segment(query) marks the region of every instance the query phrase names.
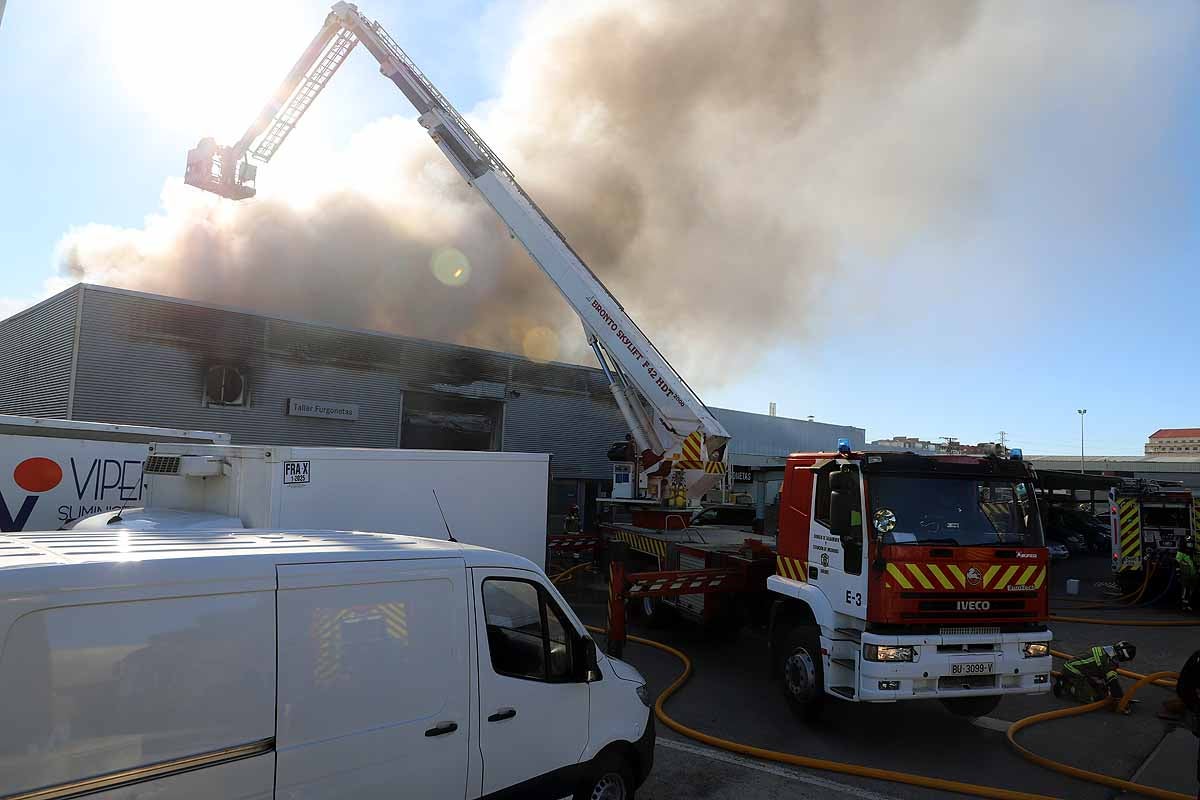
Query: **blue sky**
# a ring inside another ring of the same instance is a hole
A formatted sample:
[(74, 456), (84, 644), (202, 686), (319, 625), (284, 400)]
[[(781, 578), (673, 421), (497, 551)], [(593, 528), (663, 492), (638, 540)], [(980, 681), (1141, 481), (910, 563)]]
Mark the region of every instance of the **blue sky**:
[[(1159, 427), (1200, 426), (1200, 370), (1196, 369), (1200, 324), (1200, 53), (1195, 4), (1123, 4), (1165, 18), (1144, 37), (1126, 40), (1120, 71), (1097, 76), (1097, 87), (1048, 75), (1036, 102), (1022, 108), (1022, 86), (1002, 87), (1021, 114), (991, 151), (986, 200), (905, 237), (903, 246), (881, 250), (843, 246), (843, 267), (795, 307), (796, 317), (817, 320), (809, 333), (762, 344), (753, 336), (740, 343), (753, 367), (701, 391), (709, 404), (762, 412), (775, 400), (782, 415), (863, 426), (871, 439), (898, 434), (988, 441), (1005, 429), (1011, 443), (1037, 453), (1078, 453), (1079, 407), (1085, 407), (1089, 453), (1138, 454), (1148, 434)], [(55, 246), (70, 228), (92, 223), (135, 228), (159, 209), (165, 177), (181, 174), (184, 155), (202, 133), (205, 115), (246, 121), (316, 28), (326, 8), (319, 1), (225, 4), (237, 8), (237, 41), (208, 53), (201, 23), (223, 19), (219, 1), (197, 21), (194, 3), (92, 2), (9, 3), (0, 26), (0, 170), (1, 314), (10, 312), (56, 288)], [(527, 3), (460, 2), (384, 4), (372, 10), (460, 108), (470, 109), (497, 96), (511, 46), (519, 39)], [(338, 87), (321, 98), (321, 113), (306, 120), (305, 152), (338, 146), (376, 119), (407, 110), (375, 70), (361, 64), (338, 75)], [(745, 279), (772, 281), (769, 269)], [(253, 69), (238, 70), (244, 58), (254, 58)]]

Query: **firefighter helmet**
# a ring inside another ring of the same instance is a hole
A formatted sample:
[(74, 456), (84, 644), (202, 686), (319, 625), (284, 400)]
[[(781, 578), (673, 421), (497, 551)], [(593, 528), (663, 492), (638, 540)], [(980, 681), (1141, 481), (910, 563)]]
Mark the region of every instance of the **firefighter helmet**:
[(1136, 654), (1136, 646), (1127, 641), (1123, 640), (1118, 642), (1113, 646), (1114, 654), (1117, 660), (1121, 662), (1127, 662), (1133, 660)]

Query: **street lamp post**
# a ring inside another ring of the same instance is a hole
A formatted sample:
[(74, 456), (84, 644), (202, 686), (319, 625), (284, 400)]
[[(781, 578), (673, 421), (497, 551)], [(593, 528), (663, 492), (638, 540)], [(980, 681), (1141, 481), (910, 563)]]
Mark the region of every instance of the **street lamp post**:
[(1081, 433), (1081, 443), (1080, 470), (1081, 474), (1085, 472), (1084, 445), (1084, 416), (1087, 412), (1087, 409), (1081, 408), (1076, 411), (1080, 415)]

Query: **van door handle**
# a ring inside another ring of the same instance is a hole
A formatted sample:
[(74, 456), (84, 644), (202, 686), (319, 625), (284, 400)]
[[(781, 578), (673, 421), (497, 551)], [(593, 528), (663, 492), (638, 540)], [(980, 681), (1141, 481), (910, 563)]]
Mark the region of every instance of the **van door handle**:
[(435, 726), (425, 731), (425, 737), (431, 737), (445, 735), (456, 731), (458, 727), (456, 723), (452, 722), (442, 722)]
[(489, 722), (496, 722), (514, 718), (517, 713), (515, 709), (511, 708), (503, 708), (492, 714), (487, 718)]

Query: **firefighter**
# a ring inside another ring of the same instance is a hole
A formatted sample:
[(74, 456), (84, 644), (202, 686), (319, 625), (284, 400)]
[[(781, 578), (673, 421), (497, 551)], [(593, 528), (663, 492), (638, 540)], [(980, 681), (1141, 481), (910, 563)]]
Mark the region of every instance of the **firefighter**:
[(581, 521), (578, 505), (572, 505), (569, 510), (564, 520), (564, 533), (569, 534), (577, 534), (581, 532)]
[(1198, 579), (1193, 538), (1189, 535), (1184, 540), (1176, 554), (1176, 571), (1181, 585), (1181, 606), (1183, 611), (1192, 611), (1192, 599), (1196, 592)]
[(1117, 671), (1118, 664), (1131, 661), (1136, 653), (1136, 646), (1126, 641), (1119, 641), (1111, 646), (1093, 646), (1088, 656), (1074, 659), (1065, 664), (1062, 672), (1055, 680), (1053, 687), (1054, 694), (1059, 697), (1065, 693), (1078, 701), (1088, 703), (1108, 698), (1120, 699), (1123, 695)]

